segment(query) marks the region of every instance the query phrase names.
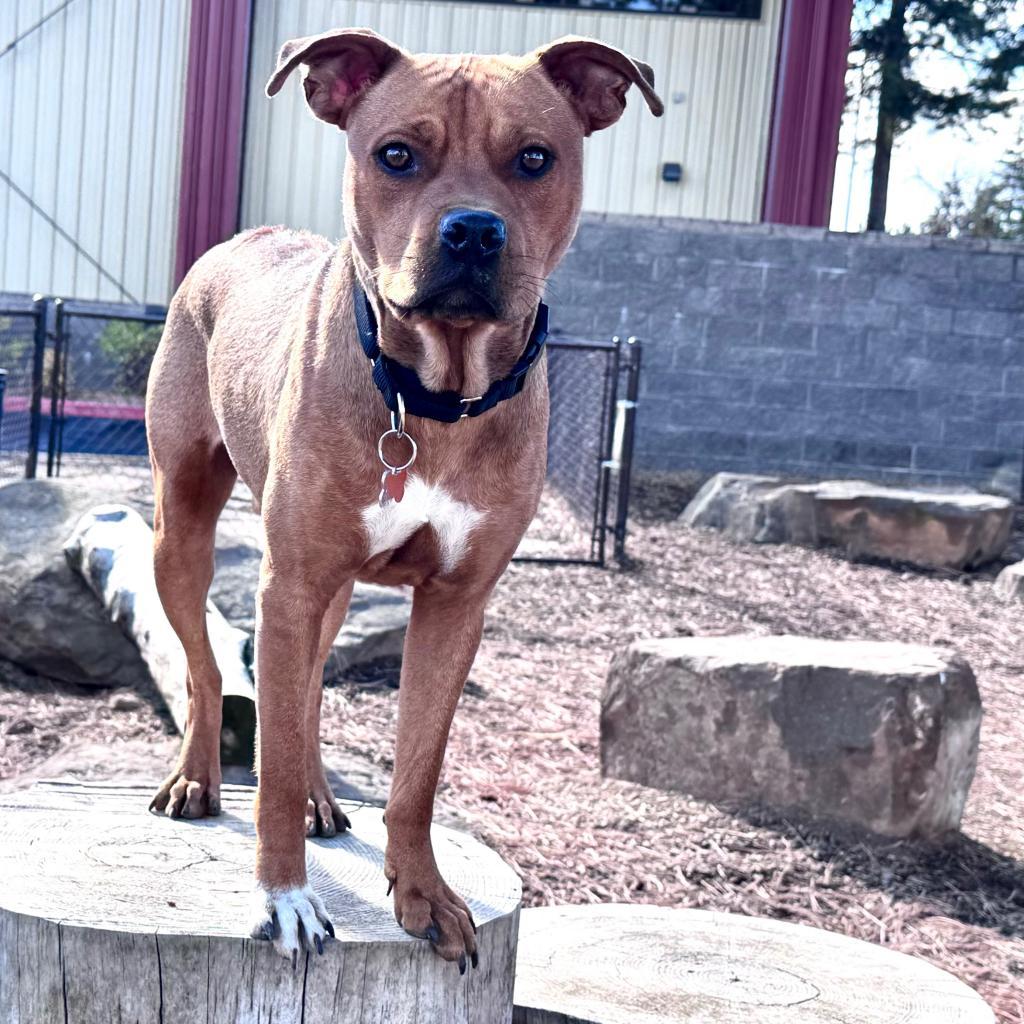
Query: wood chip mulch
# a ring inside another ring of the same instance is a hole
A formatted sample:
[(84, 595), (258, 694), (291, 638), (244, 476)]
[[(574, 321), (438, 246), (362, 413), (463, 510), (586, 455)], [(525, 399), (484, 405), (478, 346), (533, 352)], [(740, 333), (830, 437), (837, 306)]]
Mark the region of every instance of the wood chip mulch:
[[(991, 1004), (1001, 1024), (1024, 1024), (1024, 646), (1021, 607), (1000, 603), (991, 590), (996, 567), (975, 575), (926, 573), (847, 562), (827, 552), (736, 544), (716, 534), (684, 530), (672, 521), (693, 491), (694, 480), (639, 480), (626, 569), (512, 565), (494, 593), (485, 638), (451, 732), (440, 800), (513, 864), (522, 876), (527, 903), (614, 901), (650, 902), (772, 917), (834, 930), (925, 958), (961, 977)], [(828, 638), (890, 639), (945, 645), (968, 658), (977, 675), (985, 709), (979, 766), (961, 832), (943, 845), (893, 841), (755, 808), (720, 807), (679, 795), (601, 778), (599, 765), (598, 704), (610, 657), (634, 638), (721, 633), (797, 633)], [(113, 764), (129, 751), (158, 747), (161, 764), (175, 745), (150, 693), (138, 709), (123, 706), (117, 693), (60, 686), (11, 672), (0, 672), (0, 787), (9, 788), (53, 763), (54, 752), (85, 741)], [(397, 708), (396, 669), (384, 664), (327, 690), (324, 703), (325, 758), (331, 762), (331, 745), (390, 770)], [(1015, 558), (1024, 558), (1024, 532), (1016, 539)]]
[[(499, 584), (491, 604), (486, 634), (451, 733), (440, 797), (520, 871), (527, 903), (630, 901), (703, 908), (777, 918), (837, 931), (930, 960), (963, 979), (990, 1003), (1002, 1024), (1024, 1024), (1024, 652), (1020, 608), (1003, 604), (992, 594), (993, 569), (981, 576), (917, 572), (848, 562), (826, 552), (736, 544), (716, 534), (684, 530), (671, 521), (690, 491), (670, 484), (649, 494), (640, 488), (641, 506), (628, 544), (633, 563), (625, 570), (513, 565)], [(962, 832), (943, 845), (881, 839), (862, 832), (779, 816), (764, 808), (728, 808), (600, 777), (598, 702), (611, 655), (635, 638), (728, 632), (802, 633), (825, 638), (890, 639), (947, 646), (966, 656), (976, 672), (985, 707), (981, 756)], [(390, 768), (397, 708), (394, 673), (381, 665), (378, 687), (369, 676), (327, 690), (324, 737)]]

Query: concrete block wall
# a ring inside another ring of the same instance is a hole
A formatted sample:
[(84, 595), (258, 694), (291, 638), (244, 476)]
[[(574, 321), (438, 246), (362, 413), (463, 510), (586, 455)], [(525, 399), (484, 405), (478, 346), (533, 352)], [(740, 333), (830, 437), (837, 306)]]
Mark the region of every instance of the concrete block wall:
[(839, 234), (814, 229), (588, 214), (548, 291), (553, 327), (588, 338), (635, 334), (645, 343), (637, 445), (638, 468), (729, 470), (817, 477), (828, 475), (979, 488), (1020, 498), (1024, 473), (1024, 246), (1005, 242)]

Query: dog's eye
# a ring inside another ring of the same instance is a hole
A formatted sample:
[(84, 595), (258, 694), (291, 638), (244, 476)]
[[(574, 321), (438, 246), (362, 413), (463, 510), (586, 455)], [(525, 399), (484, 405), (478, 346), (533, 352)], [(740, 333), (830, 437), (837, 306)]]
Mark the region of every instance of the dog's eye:
[(518, 169), (525, 175), (531, 177), (539, 177), (549, 170), (554, 160), (553, 154), (545, 148), (537, 146), (525, 148), (518, 156)]
[(379, 162), (385, 170), (393, 173), (409, 171), (414, 167), (415, 161), (411, 150), (404, 144), (396, 142), (385, 144), (378, 152), (377, 157)]

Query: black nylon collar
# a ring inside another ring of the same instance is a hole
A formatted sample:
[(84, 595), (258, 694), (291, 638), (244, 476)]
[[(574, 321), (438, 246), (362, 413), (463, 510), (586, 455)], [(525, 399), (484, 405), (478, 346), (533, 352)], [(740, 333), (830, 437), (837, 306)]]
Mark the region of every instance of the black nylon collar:
[(492, 383), (481, 397), (467, 399), (453, 391), (434, 392), (425, 387), (414, 370), (399, 363), (381, 352), (377, 339), (377, 324), (375, 314), (363, 289), (356, 283), (353, 296), (357, 329), (364, 352), (373, 363), (373, 381), (383, 397), (387, 408), (393, 412), (398, 412), (397, 394), (401, 394), (406, 414), (451, 423), (466, 417), (476, 417), (523, 391), (528, 372), (542, 353), (548, 335), (548, 308), (543, 302), (539, 303), (535, 322), (524, 351), (508, 375)]

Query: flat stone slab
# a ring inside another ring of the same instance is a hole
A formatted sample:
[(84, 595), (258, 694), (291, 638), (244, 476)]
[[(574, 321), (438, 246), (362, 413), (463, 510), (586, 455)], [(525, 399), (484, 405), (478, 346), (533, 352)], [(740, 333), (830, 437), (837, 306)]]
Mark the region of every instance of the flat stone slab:
[(720, 473), (707, 482), (680, 517), (685, 526), (721, 529), (737, 540), (759, 543), (790, 543), (814, 548), (835, 547), (851, 558), (870, 558), (931, 568), (965, 570), (997, 559), (1009, 541), (1013, 518), (1013, 503), (994, 495), (896, 488), (853, 480), (794, 483), (777, 478)]
[(974, 675), (967, 662), (943, 649), (898, 643), (824, 640), (795, 636), (737, 635), (646, 640), (633, 643), (613, 659), (601, 702), (601, 759), (605, 775), (714, 801), (765, 805), (853, 823), (889, 836), (939, 835), (958, 827), (976, 767), (982, 709)]
[(513, 1024), (818, 1024), (994, 1024), (993, 1012), (973, 990), (951, 975), (926, 962), (852, 938), (799, 925), (737, 915), (643, 905), (610, 905), (529, 908), (521, 913)]
[(994, 587), (997, 594), (1006, 601), (1013, 601), (1024, 602), (1024, 561), (1006, 566), (999, 574), (995, 582)]

